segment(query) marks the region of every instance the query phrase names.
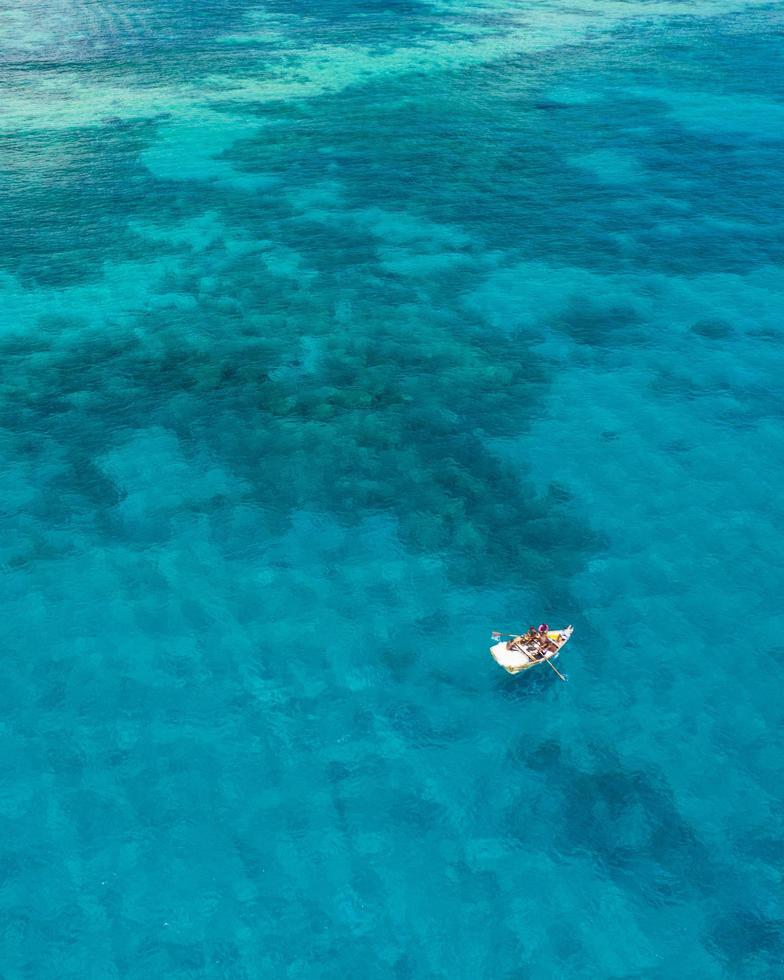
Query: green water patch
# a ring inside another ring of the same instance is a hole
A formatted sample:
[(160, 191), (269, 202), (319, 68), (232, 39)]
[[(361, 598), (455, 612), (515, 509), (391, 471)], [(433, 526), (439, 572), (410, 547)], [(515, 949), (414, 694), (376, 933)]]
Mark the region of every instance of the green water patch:
[[(18, 340), (6, 362), (5, 380), (25, 395), (12, 409), (20, 439), (46, 425), (48, 455), (53, 441), (67, 462), (48, 490), (98, 508), (104, 527), (119, 520), (132, 504), (119, 482), (122, 505), (112, 484), (93, 476), (95, 463), (111, 451), (109, 420), (122, 418), (128, 430), (143, 429), (151, 421), (173, 433), (188, 453), (200, 446), (242, 482), (231, 499), (251, 501), (276, 525), (301, 509), (322, 509), (350, 523), (374, 513), (394, 514), (406, 546), (448, 556), (457, 578), (478, 584), (506, 579), (556, 588), (562, 577), (557, 564), (568, 554), (570, 568), (598, 544), (588, 529), (572, 524), (567, 503), (534, 495), (525, 484), (525, 464), (505, 467), (484, 445), (489, 435), (518, 430), (547, 385), (546, 373), (521, 357), (521, 337), (486, 337), (479, 324), (428, 323), (408, 317), (387, 325), (377, 302), (354, 300), (353, 313), (365, 325), (361, 336), (350, 327), (303, 317), (298, 337), (291, 316), (261, 319), (256, 335), (241, 332), (233, 309), (200, 300), (200, 339), (189, 343), (187, 326), (193, 314), (181, 311), (152, 312), (144, 321), (146, 335), (160, 338), (157, 347), (122, 333), (114, 338), (93, 334), (56, 351), (41, 351)], [(112, 469), (100, 468), (112, 480)]]
[[(555, 256), (604, 273), (624, 269), (678, 274), (698, 260), (701, 271), (745, 272), (755, 265), (780, 261), (782, 242), (773, 204), (780, 194), (780, 170), (771, 164), (778, 147), (768, 134), (758, 133), (728, 149), (724, 135), (693, 131), (671, 114), (666, 103), (643, 89), (640, 78), (654, 77), (655, 67), (644, 63), (631, 72), (628, 57), (603, 62), (600, 47), (573, 45), (566, 63), (537, 53), (508, 59), (505, 73), (494, 64), (442, 69), (423, 94), (417, 89), (416, 75), (398, 74), (298, 102), (296, 112), (268, 107), (263, 118), (276, 121), (274, 138), (263, 131), (235, 144), (225, 155), (236, 168), (249, 174), (278, 174), (284, 181), (301, 185), (327, 179), (341, 184), (344, 207), (362, 210), (379, 205), (461, 227), (486, 250), (498, 249), (547, 260)], [(577, 103), (553, 103), (547, 94), (574, 85), (579, 72), (581, 89), (594, 97)], [(678, 98), (700, 104), (700, 89), (692, 87)], [(637, 221), (641, 211), (651, 216), (647, 225)], [(466, 85), (470, 85), (471, 100), (462, 97)]]
[(79, 130), (62, 133), (41, 133), (32, 138), (18, 136), (9, 140), (12, 167), (0, 210), (0, 266), (17, 277), (22, 284), (61, 288), (100, 277), (104, 262), (149, 260), (149, 253), (137, 237), (128, 235), (126, 225), (129, 218), (157, 214), (167, 209), (165, 186), (153, 180), (138, 158), (152, 130), (146, 125), (132, 126), (105, 126), (97, 139), (94, 130)]

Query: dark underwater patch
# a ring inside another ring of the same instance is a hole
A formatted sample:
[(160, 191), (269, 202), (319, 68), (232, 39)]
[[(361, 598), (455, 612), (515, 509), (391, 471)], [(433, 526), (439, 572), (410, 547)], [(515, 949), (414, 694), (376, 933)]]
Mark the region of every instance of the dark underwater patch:
[[(456, 221), (488, 247), (514, 251), (524, 242), (527, 257), (564, 261), (603, 272), (647, 271), (678, 275), (721, 271), (742, 273), (758, 265), (784, 259), (784, 239), (772, 205), (781, 196), (783, 175), (773, 147), (758, 139), (694, 132), (673, 121), (664, 103), (640, 93), (658, 83), (655, 68), (644, 62), (632, 73), (625, 57), (607, 62), (589, 45), (573, 45), (568, 62), (555, 64), (547, 53), (530, 55), (500, 80), (495, 64), (445, 70), (433, 78), (426, 93), (417, 90), (414, 78), (404, 75), (299, 102), (295, 126), (288, 108), (266, 110), (279, 124), (274, 143), (263, 133), (234, 145), (227, 157), (242, 170), (264, 173), (284, 170), (288, 180), (305, 181), (328, 175), (342, 185), (346, 206), (359, 208), (376, 205), (423, 215), (435, 221)], [(570, 162), (576, 147), (582, 153), (612, 149), (639, 163), (639, 179), (610, 184)], [(549, 119), (541, 95), (548, 87), (571, 84), (595, 96), (584, 104), (569, 105)], [(688, 77), (690, 52), (675, 45), (670, 53), (672, 71)], [(330, 150), (321, 160), (311, 152), (313, 139)], [(720, 42), (737, 47), (738, 39), (719, 36)], [(462, 98), (469, 77), (473, 99)], [(437, 123), (448, 115), (449, 127)]]
[(708, 947), (716, 953), (725, 966), (734, 976), (751, 975), (764, 975), (759, 971), (764, 970), (767, 975), (773, 975), (784, 959), (784, 918), (774, 918), (753, 910), (739, 907), (731, 909), (716, 919), (708, 938)]
[[(345, 330), (317, 312), (318, 294), (288, 304), (322, 346), (318, 369), (312, 374), (298, 373), (300, 340), (288, 330), (289, 319), (266, 321), (272, 332), (240, 333), (232, 311), (200, 299), (200, 324), (217, 338), (210, 350), (187, 340), (191, 314), (152, 313), (144, 319), (145, 331), (169, 339), (154, 356), (125, 332), (91, 333), (89, 345), (41, 353), (36, 341), (31, 342), (30, 357), (20, 365), (26, 378), (21, 399), (0, 411), (0, 420), (18, 432), (46, 430), (69, 462), (69, 471), (59, 474), (51, 492), (69, 491), (85, 506), (98, 509), (106, 528), (118, 495), (92, 463), (114, 445), (118, 422), (128, 433), (154, 423), (175, 432), (185, 448), (205, 447), (248, 483), (250, 496), (268, 513), (285, 514), (304, 507), (326, 508), (350, 523), (376, 511), (394, 513), (407, 546), (444, 555), (460, 580), (492, 581), (514, 570), (530, 581), (553, 578), (560, 556), (569, 553), (571, 568), (598, 543), (569, 516), (565, 497), (539, 498), (525, 483), (525, 464), (513, 471), (486, 448), (485, 438), (521, 431), (526, 401), (540, 397), (547, 383), (543, 364), (534, 370), (521, 337), (489, 333), (480, 324), (444, 316), (406, 328), (407, 314), (399, 315), (408, 287), (381, 283), (376, 303), (371, 292), (355, 291), (354, 309), (364, 326), (361, 334)], [(263, 311), (269, 287), (258, 283), (242, 313)], [(232, 265), (220, 273), (226, 294), (234, 291)], [(356, 237), (357, 244), (370, 259), (373, 247), (367, 238)], [(25, 348), (16, 337), (12, 342), (18, 358)], [(281, 285), (268, 280), (273, 294)]]
[(554, 321), (555, 328), (561, 330), (577, 343), (597, 348), (612, 346), (633, 346), (646, 338), (646, 326), (642, 317), (629, 306), (619, 305), (605, 306), (595, 303), (588, 297), (584, 297), (581, 301), (575, 298), (565, 310), (558, 314)]
[(710, 340), (722, 340), (730, 338), (734, 334), (734, 329), (731, 324), (724, 320), (719, 318), (711, 318), (697, 321), (693, 324), (691, 328), (693, 332), (700, 336)]
[[(596, 867), (626, 887), (640, 893), (644, 902), (667, 903), (682, 901), (692, 892), (710, 894), (722, 871), (700, 840), (697, 832), (680, 814), (663, 776), (650, 771), (629, 771), (611, 751), (603, 748), (595, 753), (596, 768), (590, 772), (575, 767), (561, 746), (553, 742), (537, 744), (535, 740), (524, 740), (510, 747), (509, 756), (514, 763), (547, 774), (548, 795), (537, 802), (537, 824), (551, 826), (564, 852), (575, 856), (587, 852)], [(506, 818), (510, 834), (519, 836), (522, 844), (532, 835), (531, 825), (524, 815), (530, 808), (529, 801), (509, 809)]]
[[(139, 162), (138, 156), (152, 132), (148, 124), (137, 122), (118, 131), (111, 126), (42, 134), (31, 141), (14, 136), (19, 145), (19, 157), (7, 192), (0, 201), (0, 267), (18, 277), (23, 285), (63, 288), (100, 277), (102, 263), (146, 258), (149, 247), (127, 231), (127, 220), (150, 218), (166, 210), (165, 190)], [(46, 169), (42, 177), (36, 156), (46, 156)], [(56, 165), (51, 165), (52, 154), (56, 157)]]

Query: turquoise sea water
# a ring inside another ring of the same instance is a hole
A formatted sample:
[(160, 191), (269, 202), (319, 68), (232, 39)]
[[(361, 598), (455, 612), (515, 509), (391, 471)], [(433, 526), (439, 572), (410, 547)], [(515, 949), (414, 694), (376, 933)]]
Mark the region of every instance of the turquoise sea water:
[[(0, 709), (0, 977), (21, 978), (768, 978), (784, 973), (781, 546), (784, 125), (783, 8), (734, 0), (680, 2), (433, 0), (297, 2), (49, 1), (0, 5), (0, 491), (2, 578)], [(544, 620), (577, 628), (560, 661), (567, 685), (544, 668), (512, 679), (490, 661), (488, 633)]]

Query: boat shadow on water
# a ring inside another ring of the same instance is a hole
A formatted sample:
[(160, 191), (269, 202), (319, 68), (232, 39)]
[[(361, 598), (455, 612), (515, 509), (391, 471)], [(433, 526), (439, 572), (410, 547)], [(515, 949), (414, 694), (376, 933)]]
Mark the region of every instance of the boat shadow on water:
[(547, 668), (544, 663), (535, 668), (525, 672), (525, 676), (515, 676), (503, 675), (496, 677), (493, 686), (495, 691), (506, 700), (516, 702), (526, 701), (532, 698), (540, 697), (549, 690), (559, 686), (563, 683)]

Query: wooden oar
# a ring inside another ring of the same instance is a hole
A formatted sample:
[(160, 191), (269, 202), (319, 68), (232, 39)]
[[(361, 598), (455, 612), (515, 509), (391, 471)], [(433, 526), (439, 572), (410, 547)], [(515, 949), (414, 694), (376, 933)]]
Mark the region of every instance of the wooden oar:
[(550, 659), (545, 658), (547, 663), (558, 676), (562, 681), (566, 682), (567, 678), (557, 669)]
[[(555, 666), (551, 661), (551, 659), (547, 657), (545, 652), (542, 657), (545, 661), (563, 682), (567, 682), (566, 676), (561, 673)], [(558, 652), (563, 644), (562, 644), (557, 647), (556, 651), (554, 651), (554, 656)]]

